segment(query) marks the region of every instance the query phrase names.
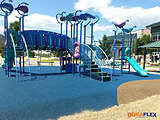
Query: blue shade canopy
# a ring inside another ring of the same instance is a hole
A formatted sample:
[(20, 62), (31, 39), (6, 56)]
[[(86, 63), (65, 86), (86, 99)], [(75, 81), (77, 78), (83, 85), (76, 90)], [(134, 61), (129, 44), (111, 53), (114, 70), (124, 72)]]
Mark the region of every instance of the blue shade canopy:
[(16, 6), (15, 10), (22, 11), (24, 13), (28, 13), (29, 10), (27, 6), (22, 5), (17, 7)]
[(69, 13), (69, 14), (65, 16), (65, 20), (70, 21), (72, 21), (72, 17), (74, 16), (74, 13)]
[(76, 21), (80, 20), (80, 15), (76, 15), (72, 17), (72, 21)]
[(80, 19), (85, 20), (89, 19), (87, 18), (95, 19), (96, 17), (88, 13), (85, 13), (80, 15)]
[(128, 33), (132, 32), (135, 27), (136, 29), (136, 26), (128, 28), (123, 28), (123, 30), (127, 33)]
[(115, 26), (119, 28), (122, 28), (127, 24), (125, 23), (130, 21), (128, 20), (126, 20), (126, 21), (119, 24), (114, 22), (113, 23)]
[[(6, 12), (8, 11), (6, 11), (7, 9), (10, 13), (12, 12), (14, 8), (12, 4), (8, 3), (2, 3), (0, 6), (2, 10), (2, 11)], [(5, 8), (6, 10), (4, 10)]]
[(61, 21), (65, 21), (65, 16), (61, 16), (60, 19)]

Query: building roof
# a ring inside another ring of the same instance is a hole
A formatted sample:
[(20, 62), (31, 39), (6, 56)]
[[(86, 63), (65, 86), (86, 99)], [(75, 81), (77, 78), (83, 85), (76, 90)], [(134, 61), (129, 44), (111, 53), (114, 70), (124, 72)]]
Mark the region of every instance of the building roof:
[(146, 26), (146, 28), (153, 27), (155, 27), (160, 26), (160, 22), (157, 22)]
[(160, 41), (155, 41), (157, 42), (153, 42), (139, 47), (140, 48), (160, 48)]

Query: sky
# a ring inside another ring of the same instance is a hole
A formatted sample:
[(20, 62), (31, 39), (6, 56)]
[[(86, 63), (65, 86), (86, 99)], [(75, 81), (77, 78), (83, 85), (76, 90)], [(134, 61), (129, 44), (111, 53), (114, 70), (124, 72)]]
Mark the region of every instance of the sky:
[[(113, 35), (113, 29), (115, 29), (112, 23), (113, 22), (117, 22), (119, 23), (128, 19), (130, 23), (127, 23), (126, 28), (129, 27), (136, 26), (138, 27), (134, 30), (142, 29), (146, 28), (144, 27), (155, 22), (159, 22), (160, 20), (160, 0), (23, 0), (25, 1), (19, 0), (13, 0), (13, 4), (15, 8), (18, 4), (22, 2), (26, 2), (29, 3), (29, 13), (27, 17), (25, 17), (25, 29), (39, 29), (51, 31), (55, 32), (59, 32), (60, 27), (56, 20), (56, 14), (65, 11), (68, 13), (70, 12), (74, 12), (77, 10), (83, 10), (83, 13), (88, 12), (94, 15), (98, 15), (100, 17), (100, 21), (94, 26), (94, 37), (97, 41), (98, 40), (102, 38), (104, 34), (109, 35)], [(19, 16), (17, 12), (15, 10), (9, 17), (9, 23), (13, 22), (18, 19), (14, 16)], [(0, 17), (0, 33), (3, 33), (3, 17)], [(90, 36), (90, 26), (88, 26), (88, 36)]]

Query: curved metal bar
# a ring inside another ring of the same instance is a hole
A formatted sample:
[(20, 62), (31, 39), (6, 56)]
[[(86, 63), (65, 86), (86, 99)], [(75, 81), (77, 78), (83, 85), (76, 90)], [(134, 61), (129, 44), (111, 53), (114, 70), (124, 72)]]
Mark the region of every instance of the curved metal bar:
[(116, 29), (112, 30), (115, 32), (119, 31), (118, 30), (117, 26)]
[(14, 54), (15, 58), (13, 59), (15, 59), (16, 71), (16, 78), (18, 75), (18, 62), (16, 58), (17, 58), (16, 47), (12, 34), (10, 32), (9, 36), (11, 40), (11, 42), (13, 46)]
[[(80, 12), (81, 14), (82, 10), (78, 10), (75, 12), (75, 16), (77, 16), (77, 13)], [(76, 24), (78, 24), (83, 20), (79, 19)], [(76, 21), (75, 20), (75, 22), (76, 22)]]
[(23, 4), (28, 6), (29, 4), (25, 2), (20, 3), (18, 6), (23, 5)]
[[(29, 4), (25, 2), (23, 2), (19, 4), (18, 7), (16, 8), (14, 9), (17, 10), (19, 14), (23, 16), (27, 16), (28, 10), (28, 6)], [(22, 11), (24, 9), (24, 8), (23, 9), (21, 8), (22, 9), (22, 10), (19, 9), (16, 9), (21, 7), (22, 7), (25, 7), (26, 11), (24, 11), (26, 12)], [(21, 11), (23, 12), (24, 13), (19, 12)]]
[(72, 21), (69, 21), (71, 25), (73, 25)]
[(82, 10), (78, 10), (75, 12), (75, 16), (76, 16), (78, 12), (82, 12)]
[(76, 25), (77, 24), (81, 23), (81, 21), (83, 20), (81, 20), (77, 21)]
[(6, 15), (0, 14), (0, 16), (4, 16)]
[[(11, 3), (12, 10), (11, 8), (11, 12), (9, 9), (9, 12), (5, 11), (2, 6), (3, 6), (3, 5), (6, 0), (2, 0), (1, 4), (0, 2), (0, 6), (1, 10), (5, 13), (8, 13), (9, 16), (12, 12), (13, 10), (13, 5)], [(11, 0), (9, 0), (9, 2), (14, 2)], [(3, 16), (5, 15), (0, 14)], [(9, 3), (8, 2), (8, 4), (9, 4)]]
[(94, 25), (95, 24), (100, 20), (99, 16), (96, 15), (95, 17), (98, 19), (96, 20), (97, 21), (90, 23)]
[(62, 23), (58, 20), (58, 16), (62, 16), (62, 12), (61, 15), (59, 12), (56, 16), (56, 19), (59, 24)]
[(84, 25), (84, 26), (88, 26), (90, 24), (91, 20), (91, 17), (88, 22), (85, 24)]
[(65, 13), (66, 15), (66, 12), (64, 10), (61, 14), (62, 14), (63, 17)]
[[(60, 19), (62, 22), (59, 23), (61, 23), (64, 22), (65, 20), (65, 16), (66, 15), (63, 15), (67, 13), (63, 11), (61, 14), (61, 15)], [(64, 19), (64, 20), (61, 20), (62, 19)]]
[(2, 11), (5, 12), (2, 8), (2, 4), (6, 1), (4, 0), (2, 0), (1, 3), (1, 5), (0, 6)]

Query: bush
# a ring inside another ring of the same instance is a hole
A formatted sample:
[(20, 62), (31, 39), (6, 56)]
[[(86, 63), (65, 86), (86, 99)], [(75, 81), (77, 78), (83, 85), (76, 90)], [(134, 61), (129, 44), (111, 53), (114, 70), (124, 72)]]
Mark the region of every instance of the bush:
[(4, 58), (4, 50), (2, 50), (1, 53), (2, 58)]
[(35, 57), (35, 53), (33, 51), (29, 50), (29, 57), (34, 58)]

